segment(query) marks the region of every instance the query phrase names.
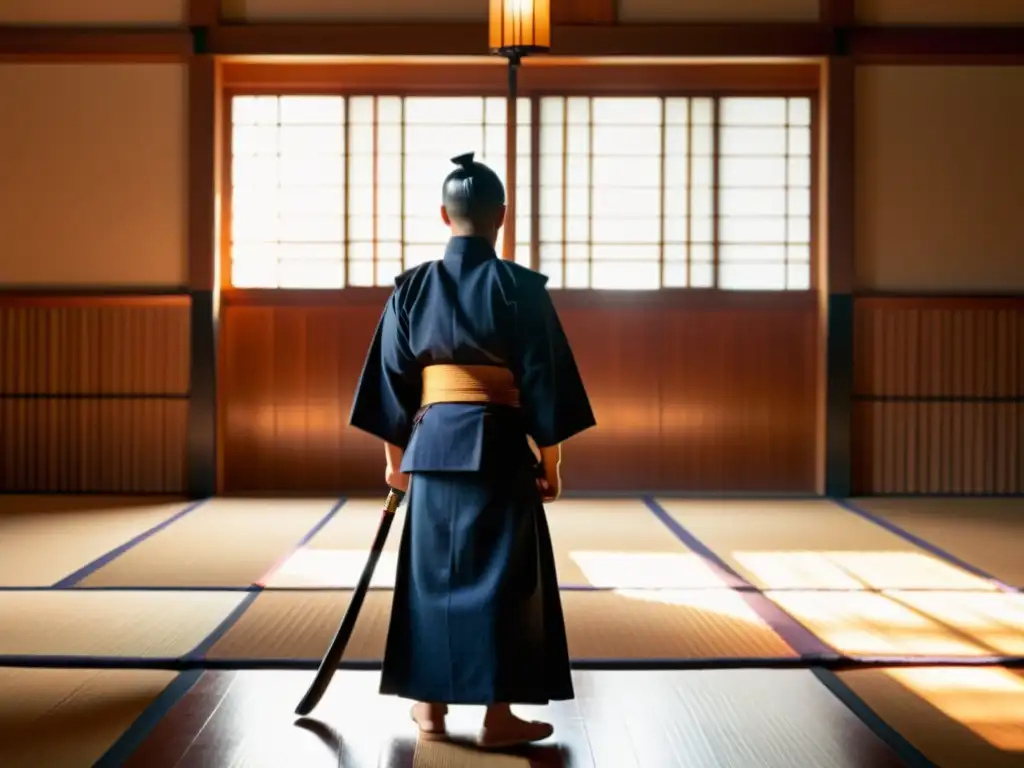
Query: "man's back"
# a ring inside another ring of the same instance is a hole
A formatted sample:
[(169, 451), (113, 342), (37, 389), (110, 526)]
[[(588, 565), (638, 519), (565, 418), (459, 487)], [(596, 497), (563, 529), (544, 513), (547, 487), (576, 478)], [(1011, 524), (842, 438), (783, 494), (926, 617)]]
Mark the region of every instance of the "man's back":
[[(531, 342), (522, 332), (536, 329), (537, 323), (529, 320), (543, 311), (536, 297), (545, 291), (543, 276), (497, 258), (489, 244), (479, 238), (457, 237), (451, 240), (443, 258), (408, 271), (400, 280), (394, 297), (410, 371), (439, 365), (488, 366), (510, 370), (516, 388), (523, 392)], [(403, 461), (403, 471), (477, 471), (489, 466), (500, 467), (532, 460), (523, 437), (529, 430), (530, 404), (522, 410), (493, 405), (466, 403), (439, 403), (421, 412)]]
[(517, 295), (526, 293), (530, 287), (516, 284), (526, 275), (526, 270), (518, 269), (519, 276), (512, 271), (509, 264), (496, 258), (487, 244), (474, 238), (454, 238), (441, 260), (428, 263), (410, 272), (398, 289), (398, 305), (406, 316), (410, 350), (421, 367), (439, 364), (514, 366), (519, 345), (515, 335), (517, 314)]

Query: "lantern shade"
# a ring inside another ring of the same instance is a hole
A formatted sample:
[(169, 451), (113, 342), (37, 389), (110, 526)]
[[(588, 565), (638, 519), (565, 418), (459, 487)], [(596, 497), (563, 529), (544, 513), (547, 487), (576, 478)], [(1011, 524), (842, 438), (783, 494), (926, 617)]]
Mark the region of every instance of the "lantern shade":
[(498, 53), (515, 53), (523, 55), (530, 53), (544, 53), (550, 50), (551, 40), (550, 0), (490, 0), (489, 33), (489, 46), (492, 51)]

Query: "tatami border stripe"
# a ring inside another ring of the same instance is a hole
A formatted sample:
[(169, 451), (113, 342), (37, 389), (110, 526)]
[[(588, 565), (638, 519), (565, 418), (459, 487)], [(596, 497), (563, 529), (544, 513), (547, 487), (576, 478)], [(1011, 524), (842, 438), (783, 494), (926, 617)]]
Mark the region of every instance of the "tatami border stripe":
[(937, 768), (936, 764), (931, 761), (901, 734), (886, 722), (833, 672), (822, 668), (813, 668), (811, 671), (820, 682), (861, 721), (904, 762), (907, 768)]
[(119, 768), (125, 764), (160, 722), (188, 693), (205, 673), (201, 668), (180, 672), (96, 763), (92, 768)]
[(73, 587), (79, 582), (85, 579), (144, 541), (168, 527), (197, 509), (210, 499), (203, 499), (187, 505), (186, 507), (163, 521), (115, 548), (53, 584), (53, 588), (60, 589)]
[[(42, 585), (0, 586), (0, 594), (14, 592), (150, 592), (191, 593), (218, 592), (225, 593), (278, 592), (353, 592), (356, 586), (324, 586), (320, 585), (302, 586), (287, 585), (268, 587), (257, 586), (159, 585), (132, 586), (126, 585), (102, 585), (55, 587)], [(632, 585), (600, 586), (581, 584), (559, 584), (560, 592), (615, 592), (624, 591), (699, 592), (733, 591), (763, 593), (761, 589), (751, 585), (731, 587), (727, 585), (673, 586)], [(969, 587), (923, 587), (919, 586), (894, 588), (865, 587), (854, 589), (847, 587), (820, 587), (784, 586), (770, 589), (772, 593), (798, 592), (802, 593), (880, 594), (885, 595), (893, 591), (908, 593), (976, 594), (979, 590)], [(393, 592), (394, 586), (370, 585), (369, 592)]]
[[(657, 659), (579, 658), (570, 660), (571, 668), (583, 670), (700, 670), (741, 668), (859, 670), (863, 669), (948, 667), (953, 668), (996, 667), (1012, 669), (1024, 668), (1024, 657), (936, 658), (904, 659), (896, 658), (879, 658), (867, 660), (846, 658), (811, 660), (795, 657), (667, 658)], [(194, 670), (262, 671), (315, 671), (321, 662), (320, 658), (227, 658), (223, 659), (151, 657), (48, 655), (0, 655), (0, 667), (17, 668), (117, 669), (185, 671)], [(345, 670), (380, 671), (382, 660), (343, 660), (337, 668)]]
[(280, 558), (263, 574), (254, 582), (254, 586), (261, 589), (265, 588), (266, 582), (292, 558), (297, 552), (308, 544), (334, 517), (346, 502), (348, 497), (340, 497), (326, 514), (305, 534), (299, 540), (287, 553)]
[(652, 497), (645, 497), (644, 502), (650, 511), (685, 545), (699, 557), (730, 587), (734, 588), (761, 619), (795, 652), (805, 659), (837, 659), (841, 655), (830, 648), (811, 631), (758, 590), (680, 523)]
[(973, 565), (882, 517), (874, 514), (864, 509), (849, 499), (837, 499), (829, 499), (838, 506), (880, 527), (944, 561), (991, 583), (1002, 591), (1013, 593), (1021, 592), (1017, 588), (999, 580), (991, 574)]
[[(263, 592), (353, 592), (357, 585), (339, 586), (335, 585), (327, 586), (318, 585), (302, 586), (289, 585), (268, 587), (253, 584), (248, 586), (172, 585), (150, 585), (140, 586), (118, 585), (100, 585), (59, 587), (39, 585), (0, 586), (0, 594), (7, 592), (35, 592), (40, 591), (55, 592), (167, 592), (178, 593), (201, 592), (234, 592), (238, 593)], [(560, 584), (558, 590), (568, 592), (607, 592), (624, 590), (671, 589), (675, 591), (712, 591), (729, 589), (725, 586), (707, 586), (674, 588), (635, 585), (598, 586), (583, 584)], [(394, 592), (394, 586), (370, 585), (369, 592)]]
[(870, 493), (859, 494), (858, 498), (912, 499), (1017, 499), (1024, 498), (1024, 492), (972, 492), (964, 491), (908, 492), (898, 491), (900, 492)]
[(227, 616), (221, 621), (219, 625), (189, 652), (183, 657), (183, 661), (187, 662), (193, 659), (202, 659), (212, 648), (237, 622), (259, 596), (263, 590), (253, 590), (246, 595)]
[(677, 539), (696, 554), (722, 581), (725, 586), (735, 589), (749, 589), (755, 587), (682, 525), (652, 497), (643, 497), (644, 504)]
[(308, 544), (333, 518), (347, 501), (347, 497), (339, 497), (327, 514), (304, 535), (296, 544), (291, 554)]

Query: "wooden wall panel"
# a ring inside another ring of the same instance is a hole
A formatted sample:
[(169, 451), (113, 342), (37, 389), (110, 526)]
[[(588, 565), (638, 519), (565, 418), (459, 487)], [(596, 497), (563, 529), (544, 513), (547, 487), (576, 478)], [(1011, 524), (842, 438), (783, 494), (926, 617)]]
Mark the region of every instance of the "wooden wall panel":
[(855, 142), (856, 274), (859, 289), (911, 294), (928, 293), (986, 294), (1024, 292), (1024, 229), (1020, 221), (1024, 182), (1024, 66), (858, 66), (856, 72)]
[(0, 63), (0, 193), (0, 230), (3, 234), (3, 256), (0, 260), (0, 285), (26, 287), (178, 288), (187, 284), (186, 235), (186, 113), (187, 91), (186, 66), (180, 63), (121, 63), (92, 64), (72, 63)]
[(819, 16), (819, 0), (688, 0), (684, 3), (677, 0), (618, 0), (618, 19), (625, 23), (680, 22), (787, 22), (816, 21)]
[(856, 378), (855, 443), (857, 492), (867, 494), (999, 494), (1024, 493), (1024, 299), (906, 299), (864, 298), (856, 301), (855, 374)]
[(566, 488), (575, 490), (608, 489), (649, 489), (658, 487), (662, 474), (661, 433), (662, 377), (667, 354), (662, 347), (666, 340), (664, 322), (666, 317), (654, 307), (645, 308), (640, 301), (635, 299), (613, 308), (589, 306), (560, 306), (559, 313), (573, 350), (598, 421), (598, 427), (572, 440), (565, 446), (562, 473)]
[(323, 22), (389, 20), (399, 19), (404, 23), (420, 21), (486, 21), (489, 5), (486, 0), (438, 0), (432, 3), (421, 0), (377, 0), (371, 3), (364, 0), (222, 0), (222, 15), (226, 20), (264, 22)]
[(564, 474), (567, 487), (583, 490), (681, 490), (699, 492), (812, 492), (814, 487), (816, 308), (801, 297), (783, 296), (774, 301), (778, 306), (753, 307), (693, 306), (665, 307), (636, 297), (613, 308), (567, 306), (560, 310), (596, 411), (599, 426), (567, 445)]
[(186, 297), (0, 297), (0, 492), (85, 492), (178, 493), (184, 489), (185, 449), (189, 378), (189, 309)]
[(862, 23), (873, 24), (983, 25), (1018, 24), (1024, 23), (1024, 3), (1016, 0), (921, 0), (856, 0), (856, 10), (857, 20)]
[[(814, 487), (816, 307), (811, 296), (781, 296), (768, 303), (752, 299), (732, 308), (682, 298), (675, 307), (653, 297), (620, 296), (606, 303), (584, 296), (555, 296), (597, 413), (599, 427), (567, 445), (563, 479), (572, 490), (651, 490), (812, 492)], [(346, 427), (352, 394), (382, 304), (383, 300), (326, 307), (226, 305), (223, 318), (221, 398), (224, 490), (231, 492), (285, 491), (326, 492), (380, 491), (384, 460), (379, 442)]]
[(0, 0), (0, 24), (74, 26), (98, 25), (106, 27), (124, 25), (178, 25), (185, 21), (187, 0)]
[(347, 426), (352, 397), (369, 341), (380, 315), (381, 303), (316, 307), (296, 306), (224, 306), (222, 317), (220, 392), (223, 489), (231, 492), (282, 491), (336, 492), (342, 490), (379, 490), (383, 481), (383, 450), (378, 441)]

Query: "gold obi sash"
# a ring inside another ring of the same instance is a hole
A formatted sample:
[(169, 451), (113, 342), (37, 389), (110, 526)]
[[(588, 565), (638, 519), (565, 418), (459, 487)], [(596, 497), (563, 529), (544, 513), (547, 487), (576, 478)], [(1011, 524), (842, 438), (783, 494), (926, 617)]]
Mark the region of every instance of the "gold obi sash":
[(520, 404), (519, 392), (516, 386), (512, 372), (506, 368), (496, 366), (439, 364), (425, 367), (422, 372), (422, 392), (421, 407), (442, 403), (490, 403), (518, 408)]

